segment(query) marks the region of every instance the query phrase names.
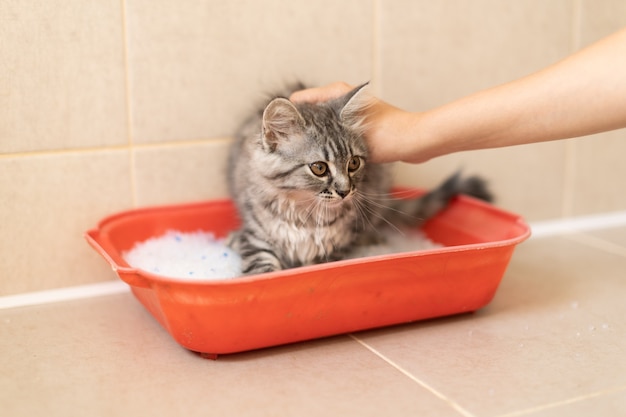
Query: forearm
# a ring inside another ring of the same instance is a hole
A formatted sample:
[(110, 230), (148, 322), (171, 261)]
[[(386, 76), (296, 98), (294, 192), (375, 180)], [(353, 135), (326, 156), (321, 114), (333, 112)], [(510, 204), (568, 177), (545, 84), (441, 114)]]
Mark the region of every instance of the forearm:
[[(623, 30), (575, 54), (563, 61), (525, 78), (475, 94), (421, 114), (396, 114), (395, 118), (405, 130), (398, 139), (405, 152), (399, 159), (409, 162), (421, 162), (441, 155), (458, 151), (506, 146), (581, 136), (626, 126), (626, 30)], [(396, 159), (381, 155), (382, 160)], [(416, 122), (409, 124), (411, 118)]]

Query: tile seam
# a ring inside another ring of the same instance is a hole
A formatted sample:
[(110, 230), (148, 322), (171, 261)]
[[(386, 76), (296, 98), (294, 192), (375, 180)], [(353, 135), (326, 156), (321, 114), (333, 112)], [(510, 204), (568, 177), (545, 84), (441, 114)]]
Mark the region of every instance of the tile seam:
[(230, 137), (214, 137), (216, 138), (204, 139), (199, 139), (195, 140), (193, 139), (181, 141), (173, 141), (168, 142), (152, 143), (134, 144), (132, 148), (136, 150), (153, 149), (164, 149), (182, 147), (186, 147), (204, 145), (211, 145), (229, 142), (233, 139)]
[(573, 3), (572, 18), (571, 37), (570, 52), (573, 53), (580, 49), (582, 46), (581, 42), (582, 36), (582, 0), (575, 0)]
[(542, 411), (560, 407), (576, 403), (595, 398), (620, 392), (621, 391), (626, 391), (626, 386), (620, 386), (595, 392), (580, 396), (570, 398), (560, 401), (530, 408), (499, 415), (498, 417), (520, 417), (530, 415)]
[(624, 257), (626, 257), (626, 247), (620, 245), (598, 237), (585, 233), (572, 233), (565, 236), (566, 238), (596, 249), (613, 254)]
[(96, 147), (75, 148), (67, 149), (56, 149), (32, 151), (28, 151), (0, 154), (0, 159), (12, 159), (47, 156), (58, 156), (100, 152), (117, 151), (126, 151), (130, 148), (126, 145), (110, 145), (112, 146)]
[(128, 25), (126, 0), (120, 0), (121, 15), (123, 62), (124, 72), (126, 115), (127, 117), (126, 122), (127, 140), (128, 146), (133, 147), (133, 118), (131, 106), (130, 77), (129, 54)]
[(205, 139), (193, 139), (181, 141), (175, 141), (148, 143), (128, 145), (115, 145), (99, 147), (72, 148), (68, 149), (55, 149), (36, 151), (30, 151), (10, 153), (4, 153), (0, 154), (0, 159), (12, 159), (47, 156), (56, 156), (82, 154), (115, 151), (128, 151), (132, 149), (136, 150), (151, 149), (170, 148), (183, 147), (213, 144), (233, 140), (229, 137), (216, 137)]
[[(574, 209), (574, 204), (576, 191), (575, 187), (577, 171), (576, 172), (577, 156), (577, 143), (574, 141), (566, 141), (564, 148), (565, 150), (565, 161), (563, 171), (564, 176), (563, 193), (561, 197), (561, 212), (563, 217), (571, 216)], [(570, 32), (570, 54), (576, 52), (580, 47), (581, 15), (581, 7), (580, 0), (573, 1), (572, 10)]]
[(375, 355), (381, 359), (415, 383), (449, 405), (453, 409), (465, 417), (474, 417), (474, 415), (462, 407), (456, 402), (445, 395), (400, 366), (395, 362), (353, 334), (347, 335)]
[(127, 5), (126, 0), (120, 0), (122, 35), (123, 64), (124, 70), (124, 84), (126, 112), (126, 126), (127, 142), (129, 149), (128, 161), (129, 165), (129, 182), (132, 206), (136, 208), (138, 199), (137, 190), (136, 168), (133, 144), (133, 118), (131, 92), (131, 87), (129, 57), (129, 45), (128, 28)]
[(373, 16), (372, 21), (372, 41), (371, 50), (372, 58), (371, 56), (372, 69), (371, 80), (373, 87), (373, 94), (377, 96), (381, 96), (381, 58), (380, 53), (381, 31), (381, 9), (380, 0), (372, 0), (372, 12)]

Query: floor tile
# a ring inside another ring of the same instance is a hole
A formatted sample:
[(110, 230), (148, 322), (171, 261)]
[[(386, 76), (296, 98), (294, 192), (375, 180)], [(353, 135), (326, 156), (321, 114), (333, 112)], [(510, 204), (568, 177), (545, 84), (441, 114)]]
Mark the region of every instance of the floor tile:
[(622, 416), (626, 415), (626, 386), (621, 389), (584, 398), (572, 400), (563, 404), (524, 414), (527, 417), (563, 417), (561, 416), (574, 417), (605, 416)]
[(601, 251), (564, 238), (532, 239), (520, 246), (494, 300), (490, 306), (474, 314), (362, 333), (356, 336), (373, 349), (448, 398), (453, 398), (461, 407), (478, 416), (496, 416), (533, 408), (626, 385), (626, 362), (622, 359), (626, 347), (626, 309), (623, 305), (625, 258)]
[(592, 236), (622, 247), (626, 250), (626, 226), (619, 227), (596, 230), (588, 233), (586, 233)]
[(3, 415), (18, 416), (46, 415), (50, 416), (83, 415), (167, 415), (204, 416), (208, 413), (221, 416), (282, 415), (357, 415), (362, 416), (434, 414), (438, 416), (460, 416), (458, 412), (346, 335), (342, 336), (247, 353), (220, 357), (217, 361), (206, 360), (178, 346), (170, 337), (129, 294), (130, 293), (65, 303), (0, 311), (2, 361), (0, 365), (0, 401), (3, 405)]
[(622, 358), (626, 347), (626, 307), (622, 307), (626, 258), (567, 236), (530, 239), (518, 248), (496, 296), (491, 305), (475, 313), (233, 355), (220, 356), (217, 361), (205, 360), (179, 346), (129, 293), (76, 301), (0, 311), (2, 361), (0, 365), (0, 401), (8, 415), (64, 415), (77, 411), (84, 415), (205, 415), (209, 411), (221, 415), (415, 415), (495, 417), (607, 416), (622, 415), (626, 407), (626, 364)]

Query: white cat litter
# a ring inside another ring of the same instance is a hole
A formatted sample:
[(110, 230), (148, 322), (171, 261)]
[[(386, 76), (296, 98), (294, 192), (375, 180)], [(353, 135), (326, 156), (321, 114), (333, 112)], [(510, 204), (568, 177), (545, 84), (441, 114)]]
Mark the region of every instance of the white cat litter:
[(443, 247), (443, 245), (436, 243), (431, 240), (420, 230), (408, 230), (400, 232), (396, 230), (386, 230), (383, 234), (385, 239), (384, 243), (366, 246), (359, 248), (352, 253), (349, 257), (351, 259), (363, 257), (392, 254), (396, 253), (434, 249)]
[(223, 239), (216, 239), (213, 233), (200, 231), (183, 233), (171, 229), (161, 236), (151, 238), (145, 241), (137, 243), (131, 250), (122, 254), (127, 263), (132, 266), (152, 273), (173, 278), (198, 279), (218, 279), (233, 278), (241, 275), (241, 260), (239, 255), (226, 246)]
[[(225, 239), (216, 239), (213, 233), (201, 231), (191, 232), (183, 232), (171, 230), (158, 237), (154, 237), (138, 243), (129, 251), (122, 254), (127, 263), (133, 267), (156, 274), (170, 278), (207, 280), (214, 279), (229, 279), (241, 276), (241, 260), (238, 254), (225, 245)], [(437, 248), (442, 246), (431, 241), (422, 233), (418, 231), (409, 231), (404, 234), (391, 230), (386, 236), (386, 243), (368, 246), (361, 248), (353, 254), (351, 258), (380, 255)]]

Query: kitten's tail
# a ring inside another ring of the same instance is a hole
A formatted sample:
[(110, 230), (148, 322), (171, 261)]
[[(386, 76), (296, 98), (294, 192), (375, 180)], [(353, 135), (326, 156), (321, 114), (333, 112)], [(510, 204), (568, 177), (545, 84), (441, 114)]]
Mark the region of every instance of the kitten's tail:
[(394, 223), (402, 225), (419, 225), (436, 214), (447, 206), (452, 198), (460, 194), (464, 194), (489, 202), (493, 201), (493, 195), (489, 190), (486, 182), (483, 178), (476, 176), (463, 177), (460, 172), (456, 172), (435, 189), (420, 197), (415, 199), (396, 200), (393, 208), (396, 213)]

